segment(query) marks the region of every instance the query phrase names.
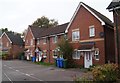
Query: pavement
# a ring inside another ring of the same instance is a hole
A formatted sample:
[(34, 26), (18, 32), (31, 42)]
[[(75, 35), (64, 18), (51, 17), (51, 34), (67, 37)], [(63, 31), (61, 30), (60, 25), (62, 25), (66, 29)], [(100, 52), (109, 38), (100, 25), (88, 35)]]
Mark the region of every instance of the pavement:
[(18, 60), (3, 60), (2, 63), (2, 79), (3, 83), (6, 82), (10, 81), (8, 82), (12, 83), (17, 82), (26, 82), (24, 83), (32, 81), (33, 82), (41, 82), (56, 81), (74, 81), (72, 80), (76, 77), (80, 77), (85, 73), (79, 70), (81, 69), (63, 69), (52, 66), (45, 66), (36, 64), (30, 61)]

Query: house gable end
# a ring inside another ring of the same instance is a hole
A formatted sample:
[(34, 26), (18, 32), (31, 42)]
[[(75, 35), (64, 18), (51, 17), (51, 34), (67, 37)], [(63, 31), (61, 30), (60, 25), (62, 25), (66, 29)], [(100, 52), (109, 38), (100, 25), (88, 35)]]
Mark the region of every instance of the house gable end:
[(12, 42), (6, 33), (5, 32), (1, 35), (0, 39), (1, 38), (5, 35), (11, 44)]
[(24, 40), (26, 40), (27, 36), (27, 35), (31, 35), (29, 34), (30, 32), (34, 40), (35, 38), (32, 32), (30, 27), (29, 26), (26, 34)]
[(80, 2), (76, 10), (71, 19), (69, 24), (68, 25), (66, 31), (65, 29), (65, 33), (67, 33), (69, 28), (77, 15), (77, 13), (81, 10), (79, 10), (81, 7), (82, 6), (89, 12), (96, 18), (100, 21), (102, 25), (105, 25), (105, 22), (101, 20), (103, 19), (100, 18), (93, 12), (86, 6), (81, 2)]

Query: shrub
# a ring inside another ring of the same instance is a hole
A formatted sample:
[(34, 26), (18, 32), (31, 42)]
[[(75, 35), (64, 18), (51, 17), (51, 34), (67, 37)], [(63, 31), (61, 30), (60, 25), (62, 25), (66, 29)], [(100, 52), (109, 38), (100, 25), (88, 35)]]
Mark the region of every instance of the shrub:
[(92, 71), (93, 76), (93, 80), (96, 81), (116, 81), (117, 80), (119, 75), (118, 76), (119, 72), (118, 65), (114, 64), (104, 64), (106, 65), (98, 66), (94, 67)]

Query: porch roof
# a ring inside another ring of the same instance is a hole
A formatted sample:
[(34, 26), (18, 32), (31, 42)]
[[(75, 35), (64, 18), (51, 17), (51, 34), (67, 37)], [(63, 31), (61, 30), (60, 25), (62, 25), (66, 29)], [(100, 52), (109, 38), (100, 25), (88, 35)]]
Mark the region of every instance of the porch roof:
[(80, 51), (92, 51), (94, 47), (94, 45), (82, 45), (77, 49)]

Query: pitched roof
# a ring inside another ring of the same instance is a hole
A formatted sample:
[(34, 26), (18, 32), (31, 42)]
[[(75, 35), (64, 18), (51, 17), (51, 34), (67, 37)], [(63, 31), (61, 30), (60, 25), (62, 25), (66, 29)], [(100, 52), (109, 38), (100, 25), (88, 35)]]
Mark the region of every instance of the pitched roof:
[(50, 28), (42, 27), (42, 28), (35, 26), (30, 26), (29, 28), (31, 29), (32, 33), (35, 38), (39, 38), (47, 36), (54, 35), (62, 33), (65, 33), (65, 31), (67, 27), (68, 23), (64, 23), (66, 24), (59, 25), (55, 27), (48, 27)]
[(19, 34), (15, 34), (11, 32), (5, 32), (9, 39), (11, 40), (12, 44), (17, 45), (23, 45), (24, 43), (22, 39)]
[(41, 38), (42, 33), (48, 28), (45, 27), (41, 28), (37, 26), (29, 26), (32, 32), (32, 33), (35, 38)]
[(116, 1), (113, 0), (107, 8), (108, 9), (110, 9), (118, 7), (120, 8), (120, 0), (116, 0)]
[(65, 33), (65, 31), (69, 23), (64, 23), (66, 24), (59, 25), (55, 27), (52, 27), (47, 29), (42, 33), (42, 37), (53, 35), (60, 34), (61, 33)]
[(93, 15), (104, 25), (105, 24), (109, 24), (107, 25), (113, 26), (112, 21), (108, 18), (99, 12), (89, 6), (82, 2), (80, 2), (72, 18), (71, 19), (71, 20), (67, 28), (66, 33), (68, 30), (68, 29), (70, 26), (75, 17), (81, 6), (82, 6), (86, 9)]

